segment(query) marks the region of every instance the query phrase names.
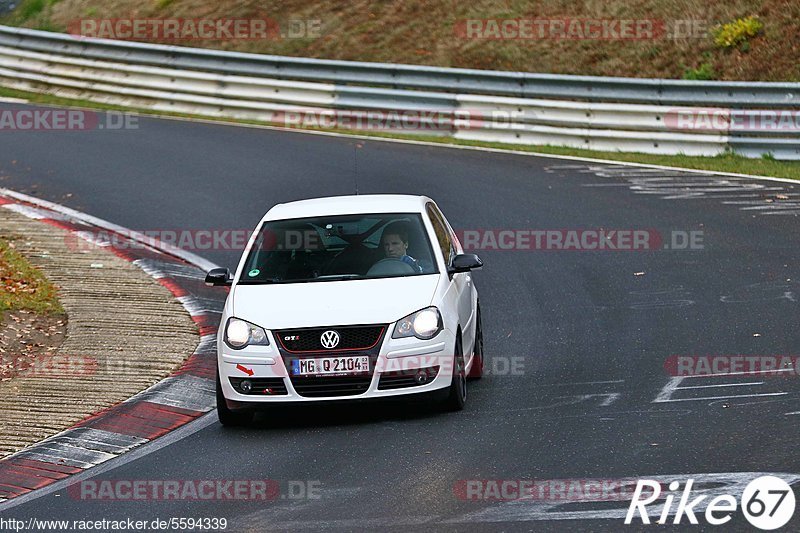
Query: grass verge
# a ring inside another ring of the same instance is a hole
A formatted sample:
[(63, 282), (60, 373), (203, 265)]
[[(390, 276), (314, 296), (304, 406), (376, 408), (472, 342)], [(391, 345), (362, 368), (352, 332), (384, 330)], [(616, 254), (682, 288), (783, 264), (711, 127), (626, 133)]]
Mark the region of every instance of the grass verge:
[[(629, 152), (609, 152), (545, 145), (522, 145), (465, 140), (412, 134), (400, 134), (355, 130), (314, 128), (311, 130), (375, 137), (422, 141), (454, 145), (483, 147), (497, 149), (611, 160), (635, 163), (659, 165), (716, 172), (725, 172), (775, 177), (800, 180), (800, 162), (780, 161), (768, 158), (748, 158), (732, 153), (725, 153), (714, 156), (661, 155)], [(250, 120), (230, 119), (148, 110), (148, 109), (105, 104), (79, 99), (73, 99), (0, 87), (0, 96), (25, 99), (33, 103), (106, 110), (135, 112), (144, 115), (170, 116), (181, 118), (200, 118), (204, 120), (255, 125), (274, 125), (267, 122)]]
[(4, 311), (29, 311), (39, 314), (63, 314), (64, 310), (58, 300), (56, 287), (46, 279), (42, 272), (28, 262), (26, 258), (15, 249), (14, 238), (0, 238), (0, 317)]

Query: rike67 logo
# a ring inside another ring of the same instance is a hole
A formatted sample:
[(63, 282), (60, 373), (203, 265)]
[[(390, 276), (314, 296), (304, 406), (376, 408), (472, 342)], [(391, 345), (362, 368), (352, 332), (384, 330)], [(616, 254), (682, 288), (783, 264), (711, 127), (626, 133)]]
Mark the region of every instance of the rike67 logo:
[[(684, 516), (689, 524), (699, 525), (698, 516), (702, 516), (709, 525), (722, 525), (731, 521), (738, 508), (752, 526), (762, 530), (775, 530), (788, 523), (795, 511), (795, 495), (790, 485), (781, 478), (774, 476), (761, 476), (749, 482), (742, 493), (740, 502), (731, 494), (723, 494), (706, 501), (707, 495), (692, 495), (694, 479), (688, 479), (679, 493), (680, 483), (673, 480), (668, 486), (669, 492), (663, 497), (661, 485), (657, 480), (638, 480), (624, 523), (629, 526), (638, 515), (643, 524), (650, 524), (652, 520), (661, 525), (668, 523), (671, 516), (671, 524), (681, 524)], [(651, 504), (655, 504), (652, 509), (647, 509)]]

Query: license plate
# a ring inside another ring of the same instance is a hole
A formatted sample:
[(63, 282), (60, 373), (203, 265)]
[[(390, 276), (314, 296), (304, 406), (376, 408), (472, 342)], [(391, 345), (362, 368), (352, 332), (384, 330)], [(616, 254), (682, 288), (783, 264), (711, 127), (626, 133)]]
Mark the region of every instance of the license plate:
[(369, 356), (342, 356), (340, 357), (297, 359), (292, 360), (292, 375), (297, 376), (345, 375), (349, 375), (369, 373)]

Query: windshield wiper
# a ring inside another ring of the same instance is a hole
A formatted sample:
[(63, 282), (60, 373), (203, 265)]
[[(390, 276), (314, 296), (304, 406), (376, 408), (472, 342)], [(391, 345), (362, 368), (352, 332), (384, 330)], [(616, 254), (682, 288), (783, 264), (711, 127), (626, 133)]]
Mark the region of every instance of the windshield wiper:
[(250, 285), (269, 284), (281, 283), (285, 281), (278, 278), (265, 278), (261, 279), (246, 279), (240, 280), (238, 284), (246, 285)]
[(363, 279), (364, 276), (357, 274), (334, 274), (332, 275), (325, 275), (312, 278), (285, 279), (275, 278), (251, 279), (246, 279), (240, 280), (238, 284), (245, 285), (278, 284), (283, 284), (300, 283), (322, 281), (336, 281), (354, 279)]
[(332, 275), (326, 275), (320, 276), (306, 280), (304, 281), (317, 281), (315, 280), (327, 281), (344, 280), (349, 279), (362, 278), (363, 276), (359, 274), (334, 274)]

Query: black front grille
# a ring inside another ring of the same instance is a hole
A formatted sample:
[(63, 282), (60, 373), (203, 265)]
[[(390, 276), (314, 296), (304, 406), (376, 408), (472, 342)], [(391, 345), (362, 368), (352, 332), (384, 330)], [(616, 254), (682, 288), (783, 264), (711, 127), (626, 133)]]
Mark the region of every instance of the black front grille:
[[(345, 350), (356, 351), (366, 351), (376, 346), (382, 338), (385, 330), (385, 325), (367, 325), (363, 326), (345, 326), (337, 327), (309, 328), (275, 331), (282, 349), (292, 353), (309, 352), (329, 352)], [(335, 347), (328, 349), (322, 346), (321, 337), (324, 332), (333, 330), (339, 335), (340, 341)]]
[[(365, 393), (370, 386), (381, 345), (386, 329), (386, 325), (360, 325), (358, 326), (335, 326), (276, 331), (279, 340), (278, 347), (293, 387), (299, 395), (306, 397), (320, 397), (353, 396)], [(342, 376), (293, 376), (293, 362), (298, 359), (334, 357), (361, 356), (368, 355), (370, 362), (370, 369), (368, 373)], [(340, 337), (340, 343), (332, 349), (322, 349), (320, 337), (323, 333), (330, 330), (336, 331)]]
[(313, 377), (292, 377), (292, 384), (295, 389), (301, 396), (308, 397), (328, 397), (357, 395), (365, 393), (368, 389), (372, 379), (372, 374), (363, 376), (335, 376)]
[[(286, 395), (288, 394), (283, 378), (241, 378), (229, 377), (232, 387), (239, 393), (255, 396), (263, 396)], [(241, 385), (243, 381), (249, 381), (251, 384), (251, 389), (248, 393), (242, 389)]]
[(391, 372), (381, 375), (378, 386), (378, 390), (387, 390), (425, 385), (431, 382), (438, 374), (439, 370), (439, 366), (424, 368), (427, 378), (423, 384), (416, 381), (416, 376), (420, 369), (406, 370), (398, 372)]

